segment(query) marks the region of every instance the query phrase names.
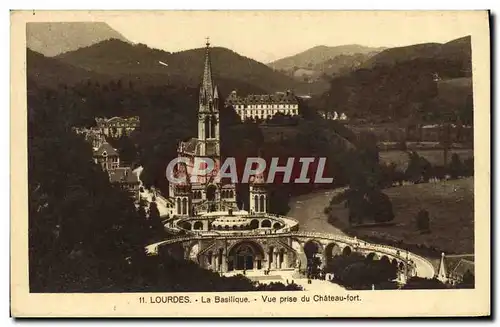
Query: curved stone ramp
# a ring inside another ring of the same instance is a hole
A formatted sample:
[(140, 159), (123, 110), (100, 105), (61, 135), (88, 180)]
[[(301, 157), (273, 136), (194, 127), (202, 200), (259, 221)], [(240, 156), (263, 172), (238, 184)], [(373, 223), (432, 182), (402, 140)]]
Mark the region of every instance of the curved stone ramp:
[(384, 255), (390, 255), (404, 261), (411, 260), (415, 266), (416, 276), (424, 278), (433, 278), (435, 275), (435, 270), (430, 261), (418, 255), (399, 248), (383, 245), (370, 243), (354, 238), (343, 236), (339, 236), (328, 234), (304, 232), (291, 232), (289, 233), (280, 233), (263, 235), (258, 233), (249, 233), (242, 235), (219, 235), (214, 233), (206, 234), (194, 234), (170, 239), (151, 244), (145, 247), (145, 250), (148, 255), (157, 255), (160, 246), (181, 242), (195, 240), (211, 239), (215, 237), (219, 238), (242, 239), (251, 239), (257, 237), (264, 237), (268, 238), (277, 237), (295, 237), (311, 239), (320, 239), (335, 242), (342, 242)]

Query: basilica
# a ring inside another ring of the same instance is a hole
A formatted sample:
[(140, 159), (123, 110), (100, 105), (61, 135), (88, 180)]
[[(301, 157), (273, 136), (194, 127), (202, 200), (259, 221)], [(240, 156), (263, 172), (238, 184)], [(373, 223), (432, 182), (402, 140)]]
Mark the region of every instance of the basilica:
[[(220, 118), (219, 105), (220, 98), (217, 87), (213, 81), (210, 54), (210, 44), (207, 40), (206, 46), (203, 75), (199, 93), (198, 122), (198, 135), (187, 141), (180, 142), (178, 149), (178, 157), (189, 158), (188, 163), (179, 163), (175, 170), (176, 178), (183, 181), (176, 183), (170, 183), (169, 192), (169, 197), (174, 204), (174, 215), (181, 217), (191, 216), (208, 212), (223, 211), (237, 211), (235, 185), (231, 180), (223, 179), (217, 180), (217, 176), (221, 165), (220, 141)], [(267, 194), (265, 190), (264, 180), (263, 176), (253, 176), (250, 180), (250, 199), (244, 202), (249, 204), (250, 212), (267, 212)], [(206, 158), (214, 163), (214, 168), (208, 174), (197, 174), (195, 181), (190, 173), (195, 169), (194, 164)]]

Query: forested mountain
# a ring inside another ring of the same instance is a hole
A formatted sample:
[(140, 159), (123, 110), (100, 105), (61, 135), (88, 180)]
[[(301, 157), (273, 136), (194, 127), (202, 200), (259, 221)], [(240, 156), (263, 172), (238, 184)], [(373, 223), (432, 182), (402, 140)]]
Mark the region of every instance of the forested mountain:
[[(139, 78), (147, 83), (169, 85), (177, 84), (192, 87), (197, 87), (200, 81), (205, 53), (205, 49), (201, 48), (172, 53), (150, 48), (142, 44), (133, 45), (119, 40), (108, 40), (91, 46), (57, 56), (59, 60), (86, 70), (113, 76), (117, 78)], [(270, 92), (283, 91), (287, 89), (295, 89), (301, 85), (289, 77), (274, 71), (265, 65), (249, 58), (244, 57), (226, 48), (214, 47), (211, 51), (212, 66), (214, 79), (219, 83), (223, 93), (228, 93), (235, 89), (242, 93), (259, 92)]]
[(86, 47), (104, 40), (113, 39), (118, 39), (125, 42), (129, 42), (126, 38), (107, 24), (103, 22), (32, 22), (26, 24), (26, 37), (27, 47), (46, 56), (55, 56), (64, 52), (73, 51), (82, 47)]
[(30, 80), (35, 81), (37, 85), (44, 86), (51, 88), (56, 88), (63, 85), (73, 85), (80, 82), (89, 80), (100, 81), (109, 80), (109, 77), (74, 66), (66, 64), (56, 59), (45, 56), (28, 48), (27, 51), (26, 65), (27, 79)]
[(443, 44), (427, 44), (386, 50), (373, 57), (360, 68), (350, 73), (333, 78), (329, 90), (315, 102), (315, 106), (328, 110), (348, 113), (348, 117), (374, 121), (398, 121), (412, 119), (433, 122), (438, 122), (444, 119), (459, 120), (470, 123), (472, 118), (472, 98), (470, 37), (465, 37)]
[(471, 39), (469, 35), (443, 44), (437, 43), (428, 43), (409, 46), (392, 48), (384, 50), (371, 58), (362, 65), (363, 68), (372, 68), (378, 66), (393, 66), (397, 64), (419, 59), (431, 59), (435, 61), (450, 62), (456, 67), (463, 71), (462, 74), (470, 73), (471, 69)]
[(347, 55), (362, 54), (377, 53), (386, 48), (373, 48), (355, 44), (349, 45), (333, 46), (331, 47), (322, 45), (311, 48), (298, 54), (277, 60), (268, 64), (272, 69), (289, 71), (294, 69), (294, 67), (303, 68), (311, 68), (324, 62), (332, 59), (340, 55)]

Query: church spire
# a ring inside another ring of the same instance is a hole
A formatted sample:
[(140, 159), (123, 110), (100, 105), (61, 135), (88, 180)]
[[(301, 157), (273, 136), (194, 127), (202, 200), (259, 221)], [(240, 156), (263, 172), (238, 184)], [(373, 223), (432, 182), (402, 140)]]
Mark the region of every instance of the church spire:
[(205, 56), (204, 68), (203, 77), (200, 93), (203, 96), (206, 103), (213, 101), (213, 85), (211, 68), (210, 51), (210, 45), (209, 38), (207, 38)]

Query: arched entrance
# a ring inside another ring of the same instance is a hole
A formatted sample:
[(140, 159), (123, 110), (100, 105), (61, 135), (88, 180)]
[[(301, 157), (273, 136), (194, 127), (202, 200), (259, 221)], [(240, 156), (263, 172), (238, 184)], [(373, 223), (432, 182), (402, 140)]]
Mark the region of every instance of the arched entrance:
[(228, 270), (245, 270), (262, 269), (263, 249), (257, 244), (253, 242), (244, 242), (234, 245), (229, 253)]
[(250, 228), (253, 229), (258, 229), (259, 227), (259, 221), (256, 219), (252, 219), (250, 223)]
[(334, 257), (341, 254), (341, 250), (339, 246), (335, 243), (329, 243), (325, 248), (325, 260), (326, 260), (325, 264), (328, 265)]
[(261, 223), (261, 227), (266, 228), (270, 228), (271, 226), (271, 221), (267, 219), (263, 220)]
[(322, 252), (322, 248), (320, 243), (314, 240), (308, 240), (304, 245), (304, 252), (306, 256), (307, 260), (307, 273), (308, 277), (313, 277), (317, 275), (322, 264), (322, 261), (320, 257)]

